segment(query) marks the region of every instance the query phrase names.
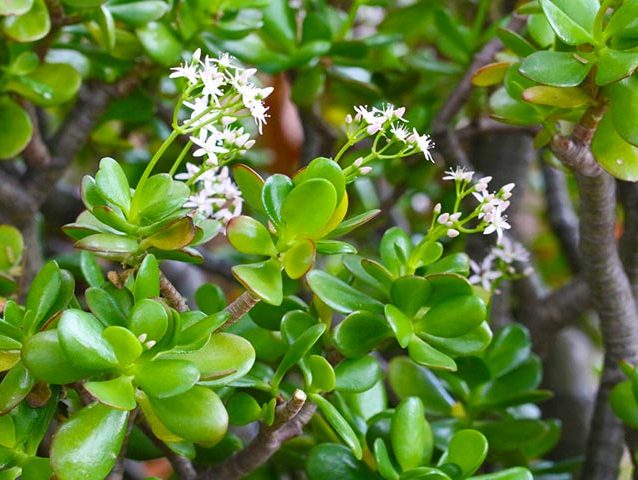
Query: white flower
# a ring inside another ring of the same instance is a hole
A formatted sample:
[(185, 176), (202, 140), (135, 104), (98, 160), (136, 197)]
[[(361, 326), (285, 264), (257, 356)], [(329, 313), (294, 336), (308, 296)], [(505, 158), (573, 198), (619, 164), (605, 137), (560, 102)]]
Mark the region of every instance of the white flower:
[(390, 130), (393, 136), (398, 140), (404, 143), (406, 143), (408, 137), (410, 133), (406, 126), (398, 122), (397, 122), (392, 125)]
[(489, 221), (489, 225), (485, 229), (483, 233), (484, 235), (488, 235), (495, 232), (497, 233), (497, 243), (501, 243), (503, 235), (503, 231), (511, 228), (510, 224), (507, 221), (507, 216), (502, 215), (502, 211), (500, 205), (494, 208)]
[(228, 153), (228, 149), (223, 146), (223, 141), (222, 134), (217, 131), (212, 132), (203, 128), (198, 137), (191, 136), (191, 141), (200, 148), (199, 148), (193, 152), (193, 157), (197, 157), (208, 156), (207, 164), (214, 166), (219, 164), (218, 154)]
[(469, 282), (475, 285), (480, 284), (484, 290), (491, 291), (493, 282), (502, 276), (501, 272), (493, 268), (493, 263), (494, 257), (491, 255), (487, 255), (480, 264), (470, 259), (470, 267), (472, 274), (469, 278)]
[(526, 248), (518, 242), (513, 241), (504, 236), (500, 244), (493, 248), (492, 252), (495, 257), (507, 264), (511, 264), (517, 262), (525, 263), (529, 261), (530, 255)]
[(474, 173), (473, 171), (467, 171), (462, 167), (457, 167), (453, 170), (451, 169), (444, 172), (448, 175), (442, 177), (443, 180), (460, 181), (470, 182), (472, 180)]
[(418, 150), (422, 152), (427, 160), (434, 163), (434, 160), (430, 151), (434, 146), (434, 142), (428, 134), (419, 135), (415, 128), (413, 132), (408, 139), (408, 142), (415, 144)]
[(194, 85), (199, 81), (198, 66), (199, 61), (201, 54), (201, 49), (196, 49), (192, 56), (192, 59), (190, 63), (185, 63), (178, 67), (170, 68), (174, 71), (169, 76), (169, 78), (186, 78), (189, 82), (189, 84)]
[[(243, 204), (243, 200), (241, 192), (231, 179), (227, 166), (219, 169), (208, 169), (197, 178), (196, 185), (197, 190), (189, 198), (184, 205), (185, 208), (193, 209), (195, 214), (205, 218), (212, 218), (225, 224), (232, 218), (241, 214)], [(187, 172), (177, 175), (176, 179), (190, 179), (199, 172), (199, 168), (191, 164), (186, 164)]]

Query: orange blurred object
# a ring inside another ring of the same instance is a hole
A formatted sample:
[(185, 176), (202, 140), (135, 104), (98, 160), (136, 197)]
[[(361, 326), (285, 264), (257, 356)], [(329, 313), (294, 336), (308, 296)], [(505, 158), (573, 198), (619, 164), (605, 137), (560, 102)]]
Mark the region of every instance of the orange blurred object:
[(266, 168), (273, 173), (282, 173), (290, 175), (297, 170), (301, 154), (303, 140), (303, 128), (296, 108), (290, 99), (291, 89), (288, 80), (284, 74), (279, 74), (273, 77), (273, 83), (274, 91), (266, 100), (269, 110), (270, 117), (264, 129), (263, 140), (263, 145), (273, 153), (273, 162)]

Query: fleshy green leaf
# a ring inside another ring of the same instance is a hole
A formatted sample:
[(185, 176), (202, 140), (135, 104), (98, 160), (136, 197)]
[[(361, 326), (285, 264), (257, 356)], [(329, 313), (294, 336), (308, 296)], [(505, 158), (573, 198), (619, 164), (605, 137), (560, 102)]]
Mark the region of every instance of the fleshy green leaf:
[(582, 59), (576, 58), (575, 54), (569, 52), (539, 51), (524, 59), (520, 67), (520, 72), (527, 77), (541, 84), (559, 87), (575, 87), (582, 83), (592, 66), (592, 63)]
[(356, 359), (346, 359), (340, 362), (335, 369), (336, 379), (336, 390), (351, 393), (358, 393), (366, 391), (373, 387), (382, 376), (381, 369), (377, 360), (371, 356), (366, 356)]
[(324, 324), (317, 324), (307, 330), (291, 344), (288, 350), (280, 362), (272, 378), (271, 383), (275, 389), (279, 384), (288, 370), (298, 363), (319, 339), (324, 332), (326, 328)]
[(481, 298), (475, 295), (467, 295), (465, 296), (452, 297), (434, 305), (427, 313), (417, 320), (414, 326), (417, 333), (422, 332), (441, 337), (456, 337), (468, 333), (485, 320), (486, 316), (486, 308), (485, 304)]
[(625, 141), (616, 130), (612, 120), (611, 116), (608, 112), (603, 118), (597, 129), (592, 142), (592, 150), (596, 159), (605, 170), (615, 177), (627, 181), (638, 182), (638, 148)]
[(316, 394), (310, 394), (309, 397), (317, 406), (328, 422), (335, 430), (344, 442), (352, 451), (357, 460), (362, 458), (362, 450), (361, 445), (355, 433), (352, 428), (347, 422), (336, 408), (327, 400), (321, 396)]
[(225, 434), (228, 426), (228, 415), (219, 397), (210, 388), (196, 386), (184, 393), (166, 398), (148, 397), (153, 409), (157, 416), (168, 429), (180, 437), (190, 442), (199, 443), (212, 446), (221, 440)]
[(359, 357), (365, 355), (383, 341), (393, 336), (392, 330), (388, 327), (384, 318), (379, 315), (364, 311), (356, 311), (347, 317), (340, 323), (338, 324), (333, 333), (333, 341), (337, 349), (347, 357)]
[(84, 385), (88, 392), (98, 399), (101, 403), (119, 410), (131, 410), (135, 408), (136, 404), (134, 387), (129, 377), (121, 376), (111, 380), (86, 382)]
[(282, 261), (286, 274), (293, 279), (298, 279), (305, 275), (312, 267), (314, 265), (316, 252), (315, 245), (311, 240), (302, 240), (297, 242), (288, 250), (282, 255)]
[(103, 327), (93, 315), (76, 309), (71, 309), (63, 312), (58, 325), (58, 336), (62, 348), (69, 358), (71, 362), (79, 367), (92, 370), (98, 370), (111, 368), (117, 365), (117, 358), (111, 346), (102, 336)]
[(271, 305), (280, 305), (283, 299), (283, 284), (280, 264), (276, 259), (272, 258), (265, 261), (251, 264), (234, 266), (232, 270), (233, 275), (249, 290), (255, 295)]
[(184, 393), (196, 384), (200, 377), (200, 372), (195, 364), (186, 360), (172, 359), (160, 359), (144, 362), (137, 366), (135, 370), (135, 381), (144, 391), (148, 395), (153, 397), (162, 398), (168, 397)]
[(271, 256), (276, 255), (277, 251), (268, 230), (259, 222), (250, 217), (241, 215), (233, 218), (228, 222), (227, 229), (227, 237), (230, 244), (240, 252), (255, 255), (262, 255)]
[(62, 348), (58, 339), (58, 335), (56, 330), (47, 330), (36, 334), (26, 341), (22, 349), (22, 360), (35, 377), (49, 383), (56, 384), (66, 384), (71, 383), (87, 376), (89, 372), (85, 369), (76, 367), (70, 360)]
[(383, 313), (383, 304), (376, 300), (361, 292), (339, 279), (325, 272), (317, 270), (313, 270), (307, 274), (307, 280), (310, 287), (317, 296), (329, 306), (335, 310), (342, 313), (349, 313), (359, 310), (366, 310), (372, 312), (379, 313)]
[(392, 449), (399, 464), (404, 471), (429, 463), (433, 450), (433, 441), (431, 429), (425, 417), (425, 411), (422, 401), (416, 397), (408, 397), (400, 402), (392, 416), (390, 434)]
[(14, 157), (20, 153), (27, 145), (30, 141), (33, 129), (31, 120), (28, 114), (17, 104), (7, 96), (0, 96), (0, 122), (4, 126), (0, 131), (0, 159), (9, 159)]
[(11, 15), (5, 18), (3, 24), (3, 29), (5, 34), (12, 39), (18, 42), (32, 42), (41, 39), (47, 35), (51, 28), (51, 23), (48, 11), (44, 0), (34, 0), (30, 8), (26, 13), (19, 15)]
[(281, 215), (286, 238), (312, 238), (326, 226), (331, 218), (336, 207), (337, 193), (332, 183), (322, 178), (313, 178), (297, 185), (288, 193), (281, 208)]
[(456, 371), (457, 367), (456, 364), (452, 358), (436, 349), (416, 336), (413, 336), (410, 341), (408, 347), (409, 356), (417, 363), (429, 367), (452, 371)]
[[(579, 45), (587, 43), (593, 44), (594, 40), (591, 34), (591, 30), (593, 27), (593, 17), (587, 16), (588, 10), (584, 7), (587, 5), (592, 5), (592, 1), (584, 0), (571, 1), (570, 7), (570, 0), (540, 0), (543, 11), (547, 19), (559, 38), (568, 45)], [(594, 16), (598, 9), (596, 1), (592, 7)]]
[(81, 83), (81, 74), (70, 65), (62, 64), (45, 63), (39, 66), (27, 75), (14, 78), (9, 81), (6, 87), (7, 89), (18, 93), (34, 103), (41, 106), (53, 106), (67, 102), (73, 98), (79, 90)]
[(89, 407), (85, 407), (74, 415), (63, 425), (59, 429), (54, 437), (51, 449), (51, 465), (57, 477), (61, 480), (83, 480), (89, 478), (105, 478), (114, 466), (122, 444), (127, 426), (128, 412), (111, 408), (96, 402)]
[(467, 429), (456, 432), (451, 439), (446, 451), (443, 454), (438, 463), (439, 467), (447, 463), (452, 463), (460, 467), (462, 471), (462, 478), (468, 477), (477, 471), (487, 456), (488, 450), (488, 444), (486, 438), (479, 431)]

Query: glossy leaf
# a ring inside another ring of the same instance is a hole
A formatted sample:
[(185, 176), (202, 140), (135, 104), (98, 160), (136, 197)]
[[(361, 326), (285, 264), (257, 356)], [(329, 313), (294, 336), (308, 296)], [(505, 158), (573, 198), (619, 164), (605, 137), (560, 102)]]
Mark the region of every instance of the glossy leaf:
[(102, 403), (116, 409), (129, 411), (135, 408), (136, 404), (134, 388), (130, 378), (125, 376), (121, 376), (111, 380), (86, 382), (84, 385), (88, 392), (95, 397)]
[(134, 289), (135, 299), (137, 301), (147, 298), (156, 298), (160, 296), (160, 277), (159, 264), (153, 255), (150, 254), (145, 257), (140, 265), (135, 278), (135, 285)]
[(425, 406), (426, 411), (442, 415), (449, 415), (454, 402), (454, 400), (445, 389), (442, 383), (431, 371), (424, 367), (418, 365), (406, 357), (396, 357), (390, 362), (388, 372), (389, 384), (400, 399), (415, 396), (420, 398)]
[(412, 243), (406, 232), (397, 227), (392, 227), (384, 233), (380, 245), (380, 253), (383, 264), (395, 275), (401, 275), (412, 251)]
[(120, 366), (127, 366), (139, 358), (143, 352), (143, 348), (140, 341), (129, 329), (119, 326), (112, 326), (106, 328), (103, 333), (104, 338), (110, 343), (117, 358)]
[(520, 72), (527, 77), (541, 84), (559, 87), (575, 87), (582, 83), (592, 66), (592, 64), (583, 59), (578, 58), (572, 53), (566, 52), (544, 51), (539, 51), (524, 59), (520, 67)]
[(634, 429), (638, 428), (638, 404), (633, 393), (632, 382), (628, 380), (616, 384), (611, 391), (610, 400), (610, 405), (614, 412), (625, 424)]
[(104, 326), (117, 325), (122, 326), (126, 324), (126, 316), (120, 305), (114, 297), (104, 289), (95, 287), (90, 287), (85, 292), (85, 296), (87, 304), (92, 313), (98, 318)]
[(174, 32), (167, 25), (157, 22), (149, 22), (136, 30), (137, 35), (144, 48), (150, 57), (157, 62), (167, 67), (176, 64), (181, 52), (182, 47)]
[(324, 228), (331, 218), (337, 205), (337, 193), (332, 183), (322, 178), (313, 178), (297, 185), (288, 193), (281, 208), (282, 221), (285, 226), (286, 237), (314, 238), (318, 232)]
[(166, 2), (159, 0), (144, 0), (140, 1), (135, 1), (122, 4), (110, 4), (106, 6), (115, 18), (135, 27), (140, 27), (148, 23), (160, 19), (169, 10), (169, 6)]
[(39, 66), (29, 74), (10, 81), (7, 86), (8, 90), (15, 91), (34, 103), (41, 106), (53, 106), (67, 102), (73, 98), (78, 91), (81, 84), (81, 77), (79, 72), (69, 65), (46, 63)]
[(610, 114), (609, 113), (604, 116), (597, 129), (592, 142), (592, 150), (597, 160), (603, 168), (613, 176), (622, 180), (635, 182), (638, 181), (638, 148), (625, 141), (616, 130)]
[(324, 324), (317, 324), (307, 330), (292, 343), (279, 364), (271, 380), (273, 387), (277, 387), (287, 372), (309, 352), (312, 347), (319, 339), (324, 332), (326, 328)]
[(607, 49), (603, 49), (599, 55), (595, 79), (597, 85), (604, 86), (632, 75), (638, 66), (638, 53)]
[(264, 181), (258, 173), (248, 166), (243, 164), (238, 164), (233, 169), (233, 178), (240, 189), (244, 199), (249, 206), (256, 211), (261, 213), (265, 213), (264, 206), (262, 202), (262, 191), (264, 187)]
[(277, 251), (268, 230), (259, 222), (250, 217), (242, 216), (233, 217), (229, 222), (227, 228), (227, 237), (230, 244), (240, 252), (255, 255), (262, 255), (271, 256), (276, 255)]
[(307, 280), (310, 287), (317, 296), (329, 306), (335, 310), (342, 313), (348, 313), (359, 310), (364, 310), (381, 313), (383, 310), (383, 305), (376, 300), (357, 290), (336, 277), (324, 272), (317, 270), (313, 270), (307, 274)]
[(12, 39), (18, 42), (32, 42), (41, 39), (47, 35), (51, 28), (51, 23), (48, 11), (44, 0), (34, 0), (30, 8), (26, 13), (19, 15), (12, 15), (5, 18), (3, 24), (3, 29), (5, 34)]
[(219, 397), (209, 388), (196, 386), (186, 392), (172, 397), (162, 398), (148, 397), (154, 411), (163, 424), (171, 431), (180, 437), (190, 442), (199, 443), (212, 446), (221, 440), (225, 434), (228, 426), (228, 415)]
[(292, 247), (283, 254), (282, 259), (285, 272), (290, 278), (295, 279), (301, 278), (303, 276), (311, 269), (314, 264), (316, 251), (314, 242), (310, 240), (304, 240), (295, 243)]
[(380, 478), (366, 466), (366, 464), (357, 460), (353, 455), (350, 449), (344, 446), (330, 443), (322, 443), (313, 448), (307, 460), (307, 470), (310, 480), (332, 480), (336, 478), (343, 480), (379, 480)]
[(33, 324), (38, 325), (45, 317), (49, 310), (53, 307), (62, 288), (62, 279), (59, 267), (55, 261), (51, 261), (46, 263), (33, 280), (26, 301), (26, 308), (33, 311)]
[(425, 411), (422, 401), (416, 397), (408, 397), (400, 402), (396, 408), (392, 418), (390, 434), (392, 449), (399, 464), (404, 471), (429, 463), (433, 450), (433, 442), (431, 429), (425, 417)]
[(452, 371), (456, 371), (457, 367), (456, 364), (452, 358), (436, 349), (416, 336), (413, 336), (410, 341), (408, 347), (409, 357), (417, 363), (431, 368), (435, 368)]
[(159, 341), (166, 334), (169, 324), (169, 319), (168, 314), (164, 306), (157, 301), (149, 299), (143, 299), (136, 303), (129, 313), (128, 325), (131, 331), (137, 336), (146, 335), (147, 340)]
[(309, 397), (314, 403), (316, 403), (319, 410), (323, 415), (328, 423), (332, 426), (347, 446), (351, 449), (354, 456), (358, 459), (362, 459), (362, 447), (355, 433), (352, 428), (343, 417), (339, 411), (327, 400), (321, 396), (316, 394), (310, 394)]
[(24, 14), (29, 11), (33, 4), (33, 0), (9, 0), (1, 4), (0, 9), (0, 15), (4, 16), (9, 15), (20, 15)]
[(610, 110), (611, 118), (617, 133), (627, 142), (635, 146), (638, 146), (638, 129), (635, 124), (638, 119), (638, 106), (635, 105), (638, 100), (638, 81), (631, 77), (614, 84), (610, 94), (611, 99)]
[(33, 128), (29, 115), (16, 103), (7, 96), (0, 96), (0, 121), (4, 126), (0, 131), (0, 159), (9, 159), (19, 154), (28, 144), (32, 134)]
[(255, 350), (249, 341), (237, 335), (226, 333), (214, 333), (210, 338), (206, 345), (197, 351), (180, 354), (166, 354), (163, 358), (183, 359), (194, 363), (200, 371), (202, 381), (199, 383), (210, 386), (218, 386), (226, 384), (242, 377), (250, 371), (255, 361)]
[(459, 431), (454, 434), (446, 450), (438, 462), (439, 466), (449, 463), (455, 464), (461, 468), (462, 472), (462, 478), (468, 477), (476, 472), (486, 458), (488, 451), (488, 443), (484, 435), (477, 431), (468, 429)]
[(292, 180), (287, 176), (280, 174), (274, 174), (266, 180), (261, 191), (262, 205), (271, 222), (278, 228), (282, 225), (282, 218), (281, 213), (284, 202), (289, 193), (294, 187)]
[(432, 294), (433, 287), (428, 280), (424, 278), (416, 276), (404, 276), (395, 280), (392, 284), (390, 290), (390, 296), (393, 304), (405, 315), (411, 318), (424, 306), (426, 305)]
[(594, 100), (581, 89), (574, 87), (567, 87), (563, 88), (548, 86), (536, 86), (526, 89), (523, 93), (523, 99), (531, 103), (562, 108), (576, 108), (584, 106), (592, 102)]
[(242, 284), (255, 295), (271, 305), (280, 305), (283, 299), (283, 288), (281, 270), (281, 265), (276, 259), (272, 258), (262, 262), (245, 265), (240, 265), (232, 267), (233, 274), (237, 279)]
[(58, 339), (58, 335), (56, 330), (50, 330), (37, 333), (26, 341), (22, 349), (22, 360), (35, 377), (49, 383), (56, 384), (66, 384), (71, 383), (87, 376), (89, 372), (85, 369), (76, 367), (70, 360), (62, 348)]
[(117, 365), (117, 358), (111, 346), (102, 336), (103, 327), (93, 315), (79, 310), (71, 309), (63, 312), (58, 325), (58, 336), (62, 348), (73, 364), (85, 369), (98, 370), (111, 368)]
[(487, 87), (501, 83), (505, 75), (505, 73), (510, 64), (509, 62), (496, 62), (485, 65), (474, 72), (472, 76), (472, 85), (479, 87)]
[(333, 333), (333, 341), (338, 350), (347, 357), (359, 357), (365, 355), (383, 341), (393, 336), (392, 330), (388, 327), (384, 318), (379, 315), (364, 311), (355, 311), (338, 324)]
[(101, 404), (97, 403), (81, 410), (70, 418), (55, 434), (51, 448), (51, 465), (57, 477), (62, 480), (77, 480), (89, 478), (105, 478), (115, 463), (125, 435), (128, 416), (128, 412), (114, 409)]
[(407, 348), (414, 333), (411, 319), (408, 317), (400, 310), (393, 305), (387, 304), (385, 307), (385, 317), (399, 344), (403, 348)]
[(593, 2), (586, 0), (579, 0), (572, 3), (571, 8), (569, 0), (540, 0), (544, 14), (559, 38), (568, 45), (579, 45), (587, 43), (595, 43), (591, 34), (593, 26), (593, 17), (589, 18), (586, 6), (591, 5), (593, 10), (594, 16), (597, 11), (597, 2)]
[(336, 380), (335, 376), (335, 372), (329, 362), (323, 357), (319, 355), (310, 355), (306, 361), (311, 373), (312, 379), (312, 389), (316, 391), (329, 392), (335, 389)]
[(146, 249), (152, 247), (163, 250), (178, 250), (187, 246), (194, 240), (196, 232), (192, 219), (189, 217), (182, 217), (170, 223), (166, 227), (143, 240), (140, 245), (141, 248)]
[(200, 374), (199, 370), (195, 364), (186, 360), (170, 359), (158, 359), (152, 361), (142, 362), (135, 370), (135, 380), (139, 387), (143, 389), (146, 394), (153, 397), (164, 398), (184, 393), (196, 384), (200, 378)]
[(340, 362), (335, 368), (336, 380), (336, 390), (343, 392), (354, 393), (358, 393), (366, 391), (373, 387), (379, 380), (382, 375), (381, 369), (377, 360), (371, 356), (366, 356), (356, 359), (346, 359)]
[(7, 414), (11, 410), (29, 394), (36, 381), (34, 377), (22, 363), (17, 363), (6, 375), (0, 383), (0, 416)]
[(480, 297), (473, 295), (452, 297), (434, 305), (427, 313), (417, 320), (414, 326), (416, 332), (423, 332), (437, 336), (444, 337), (456, 337), (468, 333), (479, 325), (486, 317), (486, 305)]

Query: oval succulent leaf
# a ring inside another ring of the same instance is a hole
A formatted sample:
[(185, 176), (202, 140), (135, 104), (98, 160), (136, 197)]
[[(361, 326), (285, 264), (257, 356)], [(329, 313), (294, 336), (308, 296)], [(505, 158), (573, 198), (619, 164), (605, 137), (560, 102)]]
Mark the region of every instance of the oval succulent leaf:
[(54, 437), (51, 449), (51, 465), (57, 477), (62, 480), (80, 480), (90, 478), (105, 478), (114, 466), (124, 438), (128, 416), (128, 412), (111, 408), (99, 403), (84, 408), (71, 417), (58, 431)]
[(231, 219), (227, 227), (227, 237), (232, 246), (240, 252), (253, 255), (262, 255), (271, 256), (276, 255), (277, 251), (268, 230), (259, 222), (248, 216), (239, 216)]

